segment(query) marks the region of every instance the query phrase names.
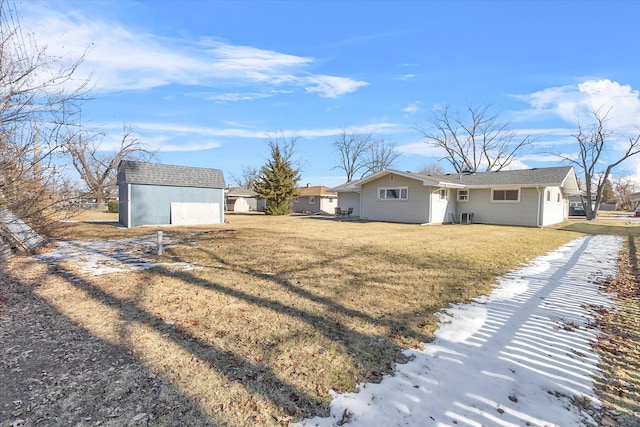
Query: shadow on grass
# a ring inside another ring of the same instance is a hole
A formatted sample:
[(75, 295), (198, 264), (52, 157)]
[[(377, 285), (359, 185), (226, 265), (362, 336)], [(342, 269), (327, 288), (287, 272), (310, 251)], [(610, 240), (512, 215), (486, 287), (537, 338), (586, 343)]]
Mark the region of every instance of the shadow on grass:
[[(24, 283), (10, 271), (2, 271), (0, 309), (3, 316), (0, 333), (4, 366), (0, 363), (0, 425), (83, 425), (90, 421), (97, 424), (130, 425), (137, 414), (144, 413), (141, 421), (150, 421), (159, 425), (186, 426), (211, 426), (216, 425), (187, 395), (137, 359), (126, 345), (112, 343), (100, 338), (68, 317), (46, 299), (36, 294), (32, 284)], [(89, 289), (89, 285), (80, 283), (81, 288)], [(73, 278), (65, 274), (65, 281)], [(20, 356), (12, 361), (12, 354)]]

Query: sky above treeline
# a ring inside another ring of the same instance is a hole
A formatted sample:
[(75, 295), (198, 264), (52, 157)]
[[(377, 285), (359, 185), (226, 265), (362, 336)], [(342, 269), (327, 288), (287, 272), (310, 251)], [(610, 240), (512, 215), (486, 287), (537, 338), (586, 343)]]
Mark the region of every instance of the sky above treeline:
[[(336, 186), (346, 181), (332, 144), (344, 129), (381, 138), (395, 145), (401, 154), (392, 168), (412, 172), (435, 163), (452, 172), (442, 153), (427, 144), (418, 129), (430, 129), (434, 113), (446, 108), (463, 111), (470, 105), (487, 106), (522, 137), (530, 135), (536, 143), (513, 164), (513, 168), (556, 166), (561, 163), (551, 153), (576, 153), (575, 136), (578, 123), (590, 124), (590, 111), (608, 111), (608, 127), (614, 132), (602, 164), (620, 156), (622, 147), (640, 127), (640, 34), (637, 30), (640, 2), (630, 1), (210, 1), (102, 1), (53, 1), (15, 1), (23, 32), (33, 33), (49, 54), (68, 59), (87, 54), (75, 77), (79, 79), (91, 76), (91, 99), (82, 106), (82, 126), (103, 131), (102, 147), (108, 151), (121, 141), (123, 125), (130, 126), (135, 136), (157, 152), (156, 162), (222, 169), (229, 184), (245, 167), (260, 168), (269, 158), (267, 138), (281, 135), (298, 138), (295, 157), (301, 165), (301, 184)], [(618, 166), (614, 175), (640, 177), (640, 156)]]

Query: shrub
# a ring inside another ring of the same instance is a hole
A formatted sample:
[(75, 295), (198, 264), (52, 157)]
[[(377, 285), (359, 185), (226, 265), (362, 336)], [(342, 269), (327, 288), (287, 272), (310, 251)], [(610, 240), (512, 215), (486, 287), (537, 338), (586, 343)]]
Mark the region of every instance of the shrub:
[(113, 213), (118, 213), (119, 211), (119, 202), (114, 200), (108, 202), (108, 212)]

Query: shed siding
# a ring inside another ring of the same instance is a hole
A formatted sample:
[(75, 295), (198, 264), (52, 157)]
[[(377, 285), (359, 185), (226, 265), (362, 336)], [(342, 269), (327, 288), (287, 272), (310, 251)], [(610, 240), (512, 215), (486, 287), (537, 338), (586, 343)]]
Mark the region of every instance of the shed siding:
[[(409, 223), (425, 223), (429, 222), (429, 203), (431, 187), (425, 187), (422, 182), (397, 175), (391, 174), (365, 184), (361, 187), (361, 218), (369, 220)], [(408, 200), (378, 200), (378, 187), (408, 187)]]
[(171, 202), (200, 203), (217, 203), (220, 208), (220, 213), (219, 218), (224, 218), (224, 189), (183, 187), (158, 186), (154, 185), (131, 185), (130, 204), (131, 213), (129, 226), (152, 225), (162, 225), (171, 224)]
[(478, 223), (511, 225), (532, 226), (537, 226), (539, 199), (544, 195), (535, 188), (520, 188), (520, 198), (519, 202), (494, 202), (491, 200), (492, 194), (492, 189), (471, 189), (469, 192), (469, 200), (465, 202), (457, 202), (457, 220), (459, 221), (462, 213), (474, 213), (473, 222)]
[(352, 215), (359, 217), (360, 215), (360, 193), (352, 192), (341, 192), (339, 194), (338, 205), (341, 209), (346, 211), (350, 208), (353, 208), (353, 212)]
[(130, 219), (129, 214), (130, 203), (129, 184), (122, 182), (119, 185), (119, 196), (118, 209), (119, 223), (129, 228)]

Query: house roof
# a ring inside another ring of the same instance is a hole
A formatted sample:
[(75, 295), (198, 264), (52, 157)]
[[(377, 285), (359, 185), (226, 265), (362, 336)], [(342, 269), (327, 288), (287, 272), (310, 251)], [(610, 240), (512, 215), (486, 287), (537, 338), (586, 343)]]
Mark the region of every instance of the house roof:
[(298, 187), (298, 196), (329, 196), (334, 197), (338, 195), (326, 186), (307, 186), (305, 187)]
[(258, 194), (256, 192), (245, 188), (237, 187), (230, 187), (225, 191), (229, 197), (254, 197)]
[(224, 177), (222, 171), (218, 169), (181, 166), (125, 160), (119, 163), (118, 183), (154, 185), (181, 187), (214, 188), (225, 188)]
[(570, 194), (579, 194), (580, 192), (575, 174), (572, 166), (537, 168), (517, 170), (506, 170), (494, 172), (480, 172), (467, 174), (459, 173), (434, 176), (432, 175), (398, 171), (394, 170), (384, 170), (357, 181), (348, 182), (332, 189), (337, 192), (357, 192), (363, 184), (372, 181), (389, 174), (394, 174), (421, 181), (427, 186), (467, 188), (486, 188), (490, 187), (525, 186), (533, 187), (538, 186), (561, 186)]
[(441, 178), (462, 184), (469, 188), (479, 188), (507, 186), (563, 186), (568, 191), (577, 193), (579, 190), (573, 167), (569, 166), (562, 167), (537, 168), (517, 170), (506, 170), (485, 172), (469, 173), (470, 174), (461, 173), (449, 174), (440, 176)]
[(345, 184), (347, 191), (353, 191), (347, 184), (351, 184), (351, 187), (359, 189), (362, 185), (380, 178), (386, 175), (393, 174), (420, 181), (426, 186), (447, 187), (456, 187), (463, 188), (465, 184), (448, 179), (444, 179), (440, 176), (434, 176), (423, 174), (419, 174), (388, 169), (373, 174), (360, 180)]

